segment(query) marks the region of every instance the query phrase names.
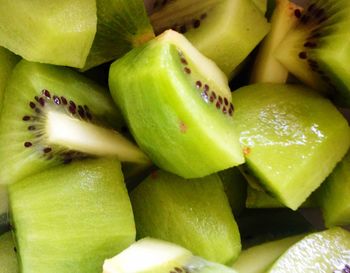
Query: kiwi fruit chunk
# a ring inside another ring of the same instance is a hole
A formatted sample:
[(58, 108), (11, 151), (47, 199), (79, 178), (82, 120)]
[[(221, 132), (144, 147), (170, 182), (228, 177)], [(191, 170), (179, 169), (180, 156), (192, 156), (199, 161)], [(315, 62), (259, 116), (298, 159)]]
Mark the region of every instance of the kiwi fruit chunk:
[(121, 170), (120, 162), (113, 159), (87, 159), (83, 161), (72, 162), (68, 165), (59, 166), (28, 177), (9, 186), (10, 210), (16, 241), (17, 249), (20, 259), (20, 268), (22, 273), (42, 272), (53, 273), (59, 272), (64, 273), (93, 273), (100, 272), (105, 258), (120, 252), (134, 242), (136, 233), (132, 209)]
[(206, 56), (214, 61), (227, 76), (231, 78), (236, 68), (249, 54), (253, 50), (269, 31), (269, 25), (265, 17), (256, 5), (250, 0), (222, 0), (218, 1), (212, 0), (203, 1), (199, 0), (179, 0), (175, 1), (167, 1), (166, 4), (156, 10), (151, 16), (151, 21), (157, 35), (168, 29), (172, 29), (184, 34), (195, 47)]
[(250, 171), (259, 181), (264, 190), (276, 198), (287, 207), (296, 210), (302, 204), (313, 191), (317, 189), (347, 152), (350, 144), (350, 130), (346, 120), (331, 102), (312, 90), (302, 86), (295, 85), (261, 83), (244, 87), (232, 93), (235, 104), (235, 116), (236, 128), (240, 133), (240, 140), (246, 159), (246, 164)]
[(19, 271), (18, 263), (16, 254), (15, 250), (16, 250), (14, 241), (11, 232), (8, 232), (0, 236), (0, 258), (1, 272), (4, 273), (18, 273)]
[(296, 235), (281, 239), (272, 241), (255, 246), (249, 248), (242, 251), (240, 255), (233, 265), (232, 267), (239, 273), (265, 273), (274, 262), (290, 247), (295, 243), (303, 238), (306, 235)]
[(350, 257), (349, 253), (350, 245), (350, 232), (347, 231), (341, 228), (333, 228), (328, 230), (311, 234), (307, 236), (292, 246), (272, 265), (271, 269), (266, 272), (268, 273), (291, 272), (300, 273), (329, 272), (344, 273), (348, 272), (350, 268)]
[(350, 2), (345, 0), (311, 0), (303, 12), (294, 13), (300, 22), (289, 32), (276, 50), (275, 55), (278, 60), (293, 74), (300, 80), (317, 90), (330, 95), (334, 98), (337, 104), (344, 106), (350, 106), (350, 73), (347, 67), (347, 61), (349, 58), (349, 43), (350, 35), (348, 31)]
[(109, 85), (113, 99), (122, 111), (131, 132), (139, 146), (151, 159), (156, 165), (165, 170), (186, 178), (202, 177), (244, 163), (244, 158), (233, 123), (234, 106), (231, 101), (231, 94), (226, 77), (213, 62), (204, 56), (192, 46), (184, 36), (174, 31), (170, 30), (140, 48), (134, 49), (112, 64), (109, 76)]
[(288, 76), (288, 70), (275, 58), (274, 53), (276, 49), (291, 28), (292, 29), (299, 21), (295, 14), (298, 11), (302, 12), (302, 7), (288, 0), (276, 0), (276, 6), (272, 15), (271, 22), (271, 29), (260, 46), (251, 74), (251, 83), (267, 82), (274, 83), (286, 83)]
[(97, 31), (89, 54), (83, 69), (86, 70), (106, 62), (114, 60), (123, 55), (134, 47), (138, 46), (154, 38), (153, 29), (151, 25), (142, 0), (96, 0), (97, 10)]
[(9, 184), (35, 173), (56, 165), (69, 162), (73, 159), (85, 157), (89, 155), (104, 155), (115, 156), (123, 160), (146, 162), (146, 158), (138, 148), (115, 131), (107, 128), (117, 128), (123, 125), (121, 117), (106, 89), (99, 86), (70, 69), (43, 64), (33, 63), (23, 60), (14, 69), (5, 91), (2, 112), (0, 118), (0, 159), (3, 164), (0, 170), (0, 184)]
[(221, 181), (218, 175), (214, 174), (203, 178), (187, 180), (172, 174), (160, 170), (153, 173), (132, 191), (130, 196), (134, 212), (138, 238), (152, 237), (172, 242), (180, 245), (188, 249), (195, 254), (211, 261), (222, 263), (228, 263), (233, 261), (238, 255), (241, 248), (240, 237), (237, 226)]
[(97, 16), (96, 15), (96, 0), (62, 0), (58, 1), (44, 0), (35, 0), (31, 1), (23, 0), (3, 0), (1, 3), (0, 12), (2, 15), (0, 19), (0, 45), (21, 56), (25, 59), (31, 61), (82, 68), (84, 65), (96, 33)]
[(349, 201), (350, 179), (350, 152), (348, 152), (344, 159), (339, 163), (332, 173), (322, 185), (320, 189), (317, 192), (317, 196), (323, 215), (326, 226), (330, 227), (333, 226), (346, 225), (350, 225), (350, 206)]
[(201, 258), (195, 256), (188, 250), (175, 244), (157, 239), (149, 238), (145, 238), (133, 244), (118, 255), (105, 261), (103, 268), (103, 273), (186, 273), (235, 273), (235, 271), (220, 264), (209, 262)]

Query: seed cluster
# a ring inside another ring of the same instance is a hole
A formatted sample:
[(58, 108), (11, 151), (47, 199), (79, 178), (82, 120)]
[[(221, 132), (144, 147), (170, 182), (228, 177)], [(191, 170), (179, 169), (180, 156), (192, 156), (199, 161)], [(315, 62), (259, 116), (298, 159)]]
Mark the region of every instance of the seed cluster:
[[(199, 90), (202, 98), (206, 103), (209, 103), (214, 104), (217, 109), (222, 111), (223, 114), (233, 116), (234, 108), (233, 104), (225, 97), (223, 97), (219, 95), (217, 95), (215, 91), (211, 89), (209, 85), (199, 80), (198, 79), (195, 83), (195, 87)], [(181, 52), (179, 52), (180, 60), (184, 68), (183, 69), (186, 74), (191, 74), (191, 69), (188, 67), (188, 63), (186, 59)]]
[(185, 267), (174, 267), (173, 270), (169, 271), (169, 273), (190, 273), (190, 271)]
[(207, 18), (207, 14), (205, 13), (203, 13), (197, 18), (192, 19), (180, 25), (178, 24), (173, 24), (175, 25), (171, 26), (171, 29), (183, 34), (187, 32), (192, 28), (197, 29), (195, 28), (199, 28), (203, 20)]

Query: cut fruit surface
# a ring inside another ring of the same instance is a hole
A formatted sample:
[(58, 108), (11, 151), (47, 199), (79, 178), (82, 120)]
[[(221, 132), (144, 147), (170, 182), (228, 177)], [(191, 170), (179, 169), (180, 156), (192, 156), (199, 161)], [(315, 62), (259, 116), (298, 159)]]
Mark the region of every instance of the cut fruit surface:
[(100, 272), (104, 259), (120, 252), (135, 241), (135, 228), (132, 210), (120, 167), (120, 163), (114, 160), (100, 159), (73, 162), (69, 165), (56, 167), (39, 174), (33, 175), (10, 186), (9, 189), (12, 218), (20, 261), (21, 272), (28, 273), (46, 272), (51, 273), (93, 273)]
[(31, 1), (23, 0), (2, 0), (0, 7), (0, 12), (2, 15), (0, 19), (0, 45), (30, 61), (39, 62), (76, 67), (80, 68), (84, 66), (86, 59), (91, 47), (96, 31), (97, 18), (96, 15), (96, 0), (62, 0), (58, 1), (44, 0), (35, 0)]
[(0, 257), (1, 273), (18, 273), (19, 271), (18, 263), (16, 254), (15, 249), (15, 244), (11, 232), (8, 232), (0, 236)]
[(192, 251), (194, 254), (215, 262), (226, 263), (233, 261), (238, 255), (241, 248), (239, 232), (222, 184), (217, 174), (199, 179), (186, 180), (172, 174), (167, 173), (163, 171), (156, 171), (131, 192), (131, 196), (138, 236), (139, 238), (148, 237), (153, 237), (169, 241), (180, 245)]
[(326, 178), (348, 150), (350, 143), (350, 130), (347, 122), (334, 106), (329, 101), (313, 91), (298, 85), (266, 84), (258, 84), (244, 87), (233, 93), (236, 109), (235, 116), (236, 128), (240, 133), (240, 140), (245, 152), (247, 166), (253, 175), (258, 179), (265, 190), (291, 209), (297, 209), (306, 199)]
[(268, 1), (266, 0), (252, 0), (253, 2), (259, 9), (262, 13), (262, 14), (266, 15), (265, 14), (267, 10), (267, 7)]
[(186, 178), (201, 177), (243, 163), (244, 159), (236, 133), (233, 127), (232, 117), (234, 108), (226, 78), (214, 63), (199, 53), (182, 35), (173, 31), (169, 31), (140, 48), (132, 50), (123, 57), (112, 64), (109, 77), (109, 83), (112, 96), (122, 112), (136, 141), (144, 152), (161, 168)]

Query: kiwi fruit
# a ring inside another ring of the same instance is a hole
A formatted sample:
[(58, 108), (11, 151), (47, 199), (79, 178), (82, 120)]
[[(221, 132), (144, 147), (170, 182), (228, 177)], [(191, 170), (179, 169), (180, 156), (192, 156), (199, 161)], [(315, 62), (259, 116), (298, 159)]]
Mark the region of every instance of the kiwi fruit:
[(0, 185), (0, 235), (5, 232), (9, 229), (8, 218), (8, 196), (7, 187)]
[(35, 0), (31, 1), (23, 0), (2, 0), (0, 8), (0, 12), (2, 15), (0, 19), (0, 45), (21, 56), (25, 59), (31, 61), (82, 68), (84, 65), (96, 33), (97, 18), (96, 13), (96, 0), (62, 0), (58, 1), (44, 0)]
[(153, 173), (132, 191), (130, 196), (133, 208), (138, 238), (151, 237), (169, 241), (180, 245), (188, 249), (195, 254), (213, 262), (226, 263), (230, 263), (236, 259), (241, 249), (240, 237), (237, 226), (221, 181), (217, 174), (198, 179), (187, 180), (172, 174), (160, 170)]
[(343, 273), (349, 272), (350, 267), (350, 257), (349, 253), (350, 245), (350, 232), (347, 231), (341, 228), (333, 228), (328, 230), (311, 234), (307, 236), (292, 246), (275, 262), (267, 273), (291, 272), (300, 273), (328, 272)]
[(158, 167), (186, 178), (202, 177), (244, 163), (243, 155), (233, 123), (234, 107), (231, 100), (231, 94), (226, 77), (213, 62), (204, 56), (192, 46), (184, 36), (174, 31), (170, 30), (141, 47), (134, 49), (112, 64), (109, 76), (109, 84), (112, 96), (114, 100), (121, 110), (132, 134), (140, 147)]
[(268, 0), (252, 0), (253, 2), (258, 8), (262, 13), (262, 14), (266, 15), (265, 14), (267, 10), (267, 8)]
[(0, 236), (0, 257), (1, 273), (18, 273), (19, 271), (18, 263), (16, 253), (16, 249), (14, 241), (11, 232), (8, 232)]
[(347, 67), (348, 53), (350, 35), (348, 31), (350, 2), (345, 0), (310, 0), (303, 12), (296, 12), (295, 16), (299, 19), (299, 23), (292, 29), (289, 32), (276, 50), (275, 55), (278, 60), (295, 76), (309, 86), (330, 96), (334, 99), (336, 103), (342, 106), (350, 106), (350, 73)]
[(35, 173), (56, 165), (69, 162), (74, 159), (90, 156), (115, 156), (124, 161), (141, 162), (148, 162), (147, 157), (132, 143), (111, 128), (118, 129), (123, 123), (120, 114), (106, 90), (68, 68), (57, 67), (49, 65), (28, 62), (23, 60), (14, 69), (5, 91), (2, 112), (0, 118), (0, 159), (3, 163), (0, 173), (1, 179), (0, 184), (9, 184)]
[(191, 252), (186, 249), (175, 244), (157, 239), (149, 238), (145, 238), (133, 244), (118, 255), (105, 261), (103, 268), (103, 273), (220, 273), (236, 273), (233, 269), (229, 268), (217, 263), (209, 262), (199, 257), (194, 256)]
[(203, 54), (214, 61), (225, 74), (231, 79), (234, 74), (234, 72), (237, 67), (249, 54), (253, 50), (269, 31), (269, 25), (265, 17), (256, 5), (250, 0), (208, 0), (204, 1), (200, 0), (178, 0), (174, 1), (165, 1), (165, 5), (160, 5), (151, 16), (151, 21), (157, 35), (168, 29), (172, 29), (185, 35), (194, 46)]
[(261, 187), (268, 193), (279, 200), (282, 204), (294, 210), (301, 206), (310, 194), (317, 189), (347, 152), (350, 144), (350, 131), (347, 121), (331, 102), (312, 90), (300, 85), (296, 85), (261, 83), (241, 88), (233, 93), (233, 100), (235, 104), (235, 122), (236, 128), (240, 133), (240, 141), (243, 148), (246, 160), (246, 166), (259, 181)]
[(86, 70), (106, 62), (114, 60), (123, 55), (134, 47), (141, 45), (154, 37), (153, 29), (151, 25), (142, 0), (96, 0), (97, 10), (97, 31), (89, 54), (83, 69)]
[(275, 58), (274, 53), (276, 49), (290, 29), (292, 29), (299, 21), (295, 14), (298, 11), (302, 12), (302, 7), (288, 0), (276, 0), (276, 6), (272, 15), (271, 22), (271, 29), (259, 48), (251, 74), (251, 83), (267, 82), (274, 83), (286, 83), (288, 76), (288, 70)]
[(134, 242), (136, 233), (132, 209), (121, 170), (120, 162), (113, 159), (87, 159), (83, 161), (77, 161), (65, 166), (59, 166), (30, 176), (9, 186), (10, 212), (16, 240), (17, 250), (20, 260), (20, 272), (25, 273), (43, 272), (52, 273), (93, 273), (100, 272), (104, 259), (120, 252)]

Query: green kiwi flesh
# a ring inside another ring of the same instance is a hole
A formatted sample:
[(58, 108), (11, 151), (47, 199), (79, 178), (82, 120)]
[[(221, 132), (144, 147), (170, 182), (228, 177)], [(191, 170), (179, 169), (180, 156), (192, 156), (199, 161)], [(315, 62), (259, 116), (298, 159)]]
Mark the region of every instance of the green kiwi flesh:
[(232, 93), (236, 108), (235, 116), (236, 128), (240, 133), (240, 141), (245, 152), (246, 164), (250, 171), (257, 178), (264, 189), (286, 206), (294, 210), (298, 208), (316, 188), (318, 188), (346, 153), (350, 144), (350, 130), (346, 120), (330, 101), (313, 91), (305, 87), (297, 85), (273, 84), (266, 83), (247, 86)]
[(214, 63), (201, 54), (179, 33), (170, 30), (142, 47), (134, 49), (112, 64), (109, 76), (109, 84), (112, 96), (114, 100), (121, 110), (138, 145), (151, 159), (155, 164), (161, 168), (186, 178), (193, 178), (200, 177), (244, 163), (243, 154), (233, 124), (234, 107), (231, 101), (231, 93), (225, 76)]
[(58, 1), (44, 0), (35, 0), (31, 1), (23, 0), (2, 0), (0, 8), (0, 12), (2, 15), (0, 19), (0, 45), (30, 61), (47, 63), (82, 68), (84, 65), (92, 44), (96, 31), (97, 18), (96, 15), (96, 0), (62, 0)]
[(350, 180), (350, 152), (345, 157), (337, 166), (321, 187), (317, 192), (318, 199), (322, 211), (326, 226), (331, 227), (331, 226), (350, 225), (350, 206), (349, 202)]
[(93, 273), (100, 272), (104, 259), (120, 252), (134, 242), (136, 233), (132, 210), (119, 162), (112, 159), (89, 159), (82, 161), (77, 161), (65, 166), (58, 166), (49, 170), (33, 175), (10, 186), (9, 191), (11, 217), (16, 239), (17, 250), (20, 258), (20, 268), (22, 273), (46, 272), (51, 273)]
[(0, 185), (0, 235), (5, 232), (9, 229), (8, 220), (8, 196), (7, 187)]
[(152, 237), (172, 242), (180, 245), (188, 249), (195, 254), (211, 261), (222, 263), (228, 263), (233, 261), (238, 255), (241, 248), (240, 237), (236, 223), (234, 218), (221, 181), (217, 174), (198, 179), (187, 180), (166, 172), (160, 170), (153, 173), (132, 191), (130, 196), (133, 207), (137, 232), (139, 238), (148, 237)]
[(312, 0), (309, 5), (303, 12), (295, 14), (299, 19), (297, 26), (290, 31), (276, 50), (275, 56), (289, 71), (302, 81), (315, 89), (330, 95), (335, 99), (336, 103), (342, 106), (350, 106), (350, 73), (347, 66), (350, 60), (349, 47), (350, 34), (347, 30), (350, 23), (350, 17), (348, 16), (350, 8), (350, 2), (345, 0), (338, 1), (330, 0)]
[(8, 83), (4, 96), (2, 112), (0, 119), (0, 159), (3, 163), (0, 173), (1, 180), (0, 184), (9, 184), (35, 173), (56, 165), (68, 162), (75, 158), (80, 158), (89, 155), (105, 155), (112, 155), (127, 160), (130, 155), (134, 156), (144, 162), (148, 160), (136, 146), (114, 131), (105, 128), (113, 128), (117, 129), (123, 124), (122, 119), (107, 91), (99, 86), (70, 69), (48, 65), (28, 62), (23, 60), (16, 66)]
[(265, 14), (267, 10), (267, 7), (268, 1), (266, 0), (252, 0), (253, 2), (258, 8), (262, 13), (262, 14), (266, 15)]
[(290, 29), (292, 29), (299, 21), (295, 14), (296, 10), (302, 11), (301, 7), (287, 0), (278, 0), (276, 3), (276, 7), (272, 15), (271, 22), (271, 29), (259, 48), (251, 74), (251, 83), (267, 82), (274, 83), (286, 83), (288, 76), (288, 70), (275, 58), (274, 53), (276, 49)]
[(217, 1), (209, 0), (205, 1), (197, 0), (179, 0), (175, 1), (170, 1), (150, 16), (157, 35), (167, 29), (173, 29), (184, 34), (195, 47), (206, 56), (214, 61), (230, 79), (234, 72), (237, 67), (249, 54), (253, 50), (269, 31), (269, 24), (260, 10), (251, 0), (223, 0)]
[(232, 267), (238, 272), (243, 273), (265, 273), (274, 262), (290, 247), (295, 243), (303, 238), (306, 235), (297, 235), (265, 243), (243, 250), (238, 258), (235, 262)]
[(308, 235), (304, 238), (292, 246), (272, 265), (271, 269), (266, 272), (271, 273), (288, 272), (303, 273), (326, 272), (348, 272), (350, 268), (350, 257), (349, 253), (350, 245), (350, 233), (342, 228), (333, 228), (328, 230)]
[(0, 255), (1, 273), (18, 273), (19, 271), (18, 263), (16, 254), (15, 249), (15, 244), (11, 232), (8, 232), (0, 236)]
[(133, 48), (146, 42), (154, 37), (153, 29), (149, 20), (142, 0), (96, 0), (97, 10), (97, 31), (89, 54), (83, 69), (86, 70), (106, 62), (117, 59)]

